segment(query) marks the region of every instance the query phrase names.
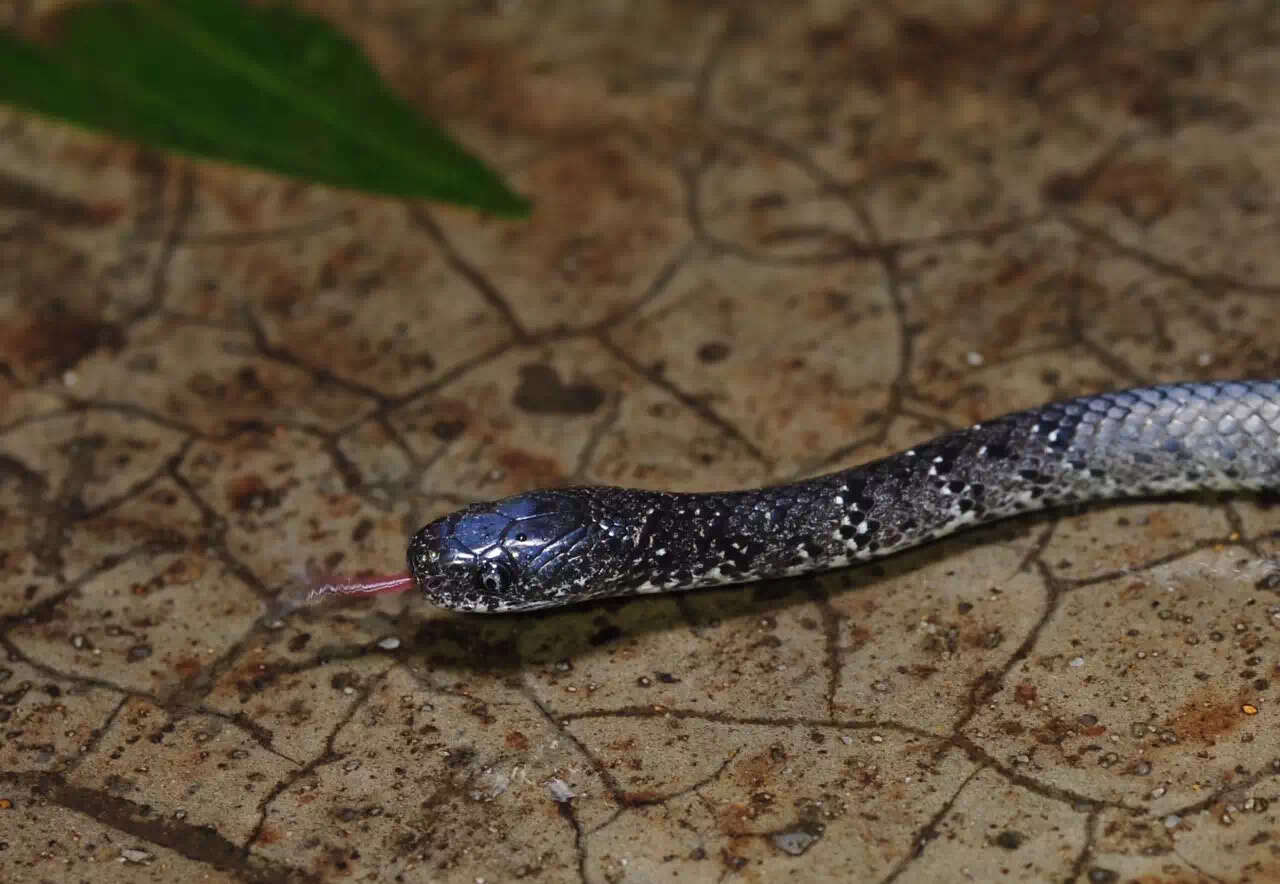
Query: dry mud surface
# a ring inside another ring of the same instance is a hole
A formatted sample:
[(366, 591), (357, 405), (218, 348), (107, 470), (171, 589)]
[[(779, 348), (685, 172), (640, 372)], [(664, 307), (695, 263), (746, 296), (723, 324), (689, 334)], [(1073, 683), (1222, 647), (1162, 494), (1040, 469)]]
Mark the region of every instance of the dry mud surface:
[[(811, 4), (310, 2), (360, 40), (393, 84), (538, 200), (532, 222), (503, 222), (452, 209), (369, 198), (157, 154), (4, 111), (0, 123), (0, 875), (6, 881), (903, 881), (1276, 881), (1280, 787), (1280, 510), (1264, 496), (1138, 502), (1014, 520), (871, 566), (813, 579), (586, 606), (537, 616), (472, 618), (434, 610), (413, 594), (273, 617), (267, 602), (311, 570), (370, 572), (401, 568), (408, 532), (459, 504), (541, 485), (586, 481), (679, 489), (738, 488), (860, 462), (990, 416), (1062, 396), (1174, 379), (1280, 375), (1280, 11), (1270, 2)], [(50, 3), (0, 6), (6, 24), (45, 14)]]

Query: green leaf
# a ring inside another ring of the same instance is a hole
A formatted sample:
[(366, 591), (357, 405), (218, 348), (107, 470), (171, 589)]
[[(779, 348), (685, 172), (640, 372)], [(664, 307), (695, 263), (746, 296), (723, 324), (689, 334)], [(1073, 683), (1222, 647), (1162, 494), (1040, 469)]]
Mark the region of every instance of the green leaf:
[(70, 9), (51, 22), (51, 39), (36, 45), (0, 30), (0, 102), (181, 153), (260, 168), (341, 187), (403, 197), (444, 200), (511, 216), (526, 216), (530, 205), (462, 147), (393, 94), (355, 44), (321, 20), (284, 5), (263, 7), (232, 0), (108, 0)]

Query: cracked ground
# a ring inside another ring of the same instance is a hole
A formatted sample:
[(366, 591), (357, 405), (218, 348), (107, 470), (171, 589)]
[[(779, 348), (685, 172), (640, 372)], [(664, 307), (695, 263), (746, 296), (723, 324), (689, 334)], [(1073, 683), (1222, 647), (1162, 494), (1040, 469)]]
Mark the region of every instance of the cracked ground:
[[(1275, 330), (1280, 312), (1280, 10), (1271, 2), (796, 4), (432, 3), (309, 2), (357, 38), (394, 85), (537, 200), (532, 222), (503, 222), (448, 208), (375, 199), (149, 152), (5, 111), (0, 118), (0, 872), (5, 881), (749, 881), (1276, 881), (1280, 801), (1280, 512), (1267, 497), (1194, 497), (1078, 509), (1006, 522), (872, 565), (804, 580), (590, 605), (541, 615), (475, 618), (435, 610), (413, 594), (277, 614), (271, 600), (317, 572), (374, 573), (401, 568), (408, 534), (457, 505), (538, 486), (588, 482), (683, 490), (744, 487), (859, 463), (981, 419), (1062, 396), (1175, 379), (1280, 376)], [(0, 7), (5, 24), (23, 23), (47, 4)]]

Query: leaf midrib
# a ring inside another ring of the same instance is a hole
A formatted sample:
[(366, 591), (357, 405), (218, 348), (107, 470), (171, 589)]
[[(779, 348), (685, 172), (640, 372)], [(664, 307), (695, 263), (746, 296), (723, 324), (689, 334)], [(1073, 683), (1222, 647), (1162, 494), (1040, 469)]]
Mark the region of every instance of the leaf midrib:
[[(291, 81), (279, 78), (249, 55), (232, 50), (228, 50), (215, 39), (210, 39), (207, 31), (185, 17), (152, 0), (143, 0), (146, 6), (170, 21), (171, 25), (187, 40), (189, 45), (216, 63), (221, 63), (271, 94), (290, 103), (294, 107), (304, 111), (314, 119), (352, 137), (357, 143), (373, 152), (392, 157), (412, 168), (422, 168), (419, 156), (401, 150), (380, 140), (371, 140), (365, 136), (365, 130), (353, 130), (325, 104), (311, 100), (311, 94), (305, 89), (290, 89)], [(450, 153), (457, 154), (450, 144)]]

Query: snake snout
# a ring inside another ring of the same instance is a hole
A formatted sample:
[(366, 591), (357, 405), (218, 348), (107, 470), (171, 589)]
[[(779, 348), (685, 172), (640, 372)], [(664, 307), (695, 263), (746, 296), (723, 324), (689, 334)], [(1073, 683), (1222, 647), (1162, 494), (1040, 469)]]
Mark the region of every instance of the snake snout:
[(497, 541), (500, 533), (494, 514), (488, 510), (453, 514), (424, 526), (411, 539), (407, 552), (408, 566), (420, 590), (433, 604), (454, 610), (472, 612), (495, 612), (510, 609), (513, 605), (508, 595), (515, 580), (514, 571)]
[(454, 607), (465, 591), (467, 573), (475, 558), (474, 554), (457, 541), (453, 529), (454, 518), (447, 517), (426, 525), (413, 536), (407, 548), (407, 564), (419, 588), (433, 603), (447, 607)]

